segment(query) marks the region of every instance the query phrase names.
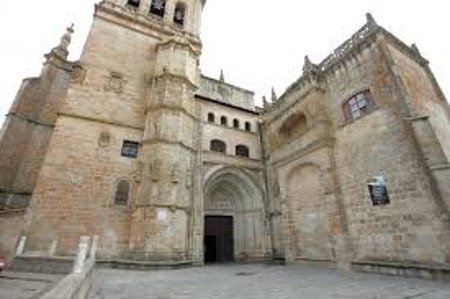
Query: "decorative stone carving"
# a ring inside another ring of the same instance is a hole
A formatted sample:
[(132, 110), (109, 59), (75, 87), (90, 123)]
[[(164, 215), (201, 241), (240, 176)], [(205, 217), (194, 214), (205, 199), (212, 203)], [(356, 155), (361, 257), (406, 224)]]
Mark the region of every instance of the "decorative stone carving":
[(87, 71), (82, 65), (77, 63), (77, 64), (74, 65), (73, 68), (71, 76), (71, 83), (76, 84), (83, 84), (84, 81), (87, 73)]
[(107, 147), (109, 145), (111, 138), (111, 137), (110, 133), (106, 132), (102, 132), (100, 135), (99, 140), (98, 142), (99, 146), (103, 147)]
[(316, 75), (318, 71), (318, 69), (317, 65), (313, 64), (310, 59), (308, 55), (306, 55), (304, 59), (304, 63), (303, 70), (305, 76), (314, 75)]
[(132, 176), (132, 178), (137, 184), (141, 183), (143, 175), (144, 165), (145, 164), (141, 161), (138, 161), (136, 170)]
[(111, 72), (110, 76), (106, 78), (103, 88), (105, 92), (112, 92), (117, 94), (118, 95), (122, 94), (124, 90), (126, 83), (126, 81), (121, 73), (115, 72)]
[(421, 57), (421, 53), (419, 49), (415, 43), (411, 45), (411, 48), (415, 53), (417, 55), (420, 57)]
[(271, 98), (273, 104), (275, 102), (279, 99), (278, 98), (275, 91), (275, 90), (273, 86), (271, 92)]
[(171, 181), (174, 183), (178, 183), (180, 179), (180, 168), (178, 163), (175, 163), (172, 168), (171, 173)]
[(367, 25), (370, 29), (374, 29), (378, 27), (378, 25), (375, 20), (373, 16), (369, 13), (367, 13), (366, 16), (367, 21)]
[(154, 181), (159, 181), (161, 177), (161, 172), (162, 164), (161, 160), (157, 159), (149, 166), (151, 180)]
[(186, 178), (185, 182), (186, 184), (186, 188), (189, 189), (192, 187), (192, 170), (190, 169), (188, 169), (186, 173)]
[(262, 97), (263, 107), (265, 108), (269, 108), (270, 106), (270, 105), (267, 100), (266, 96), (264, 96)]

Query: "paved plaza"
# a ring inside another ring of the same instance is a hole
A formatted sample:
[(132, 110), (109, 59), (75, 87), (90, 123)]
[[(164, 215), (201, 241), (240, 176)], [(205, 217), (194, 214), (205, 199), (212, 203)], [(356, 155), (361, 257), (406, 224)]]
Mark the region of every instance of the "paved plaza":
[(294, 266), (260, 265), (228, 265), (218, 265), (177, 270), (150, 271), (150, 272), (103, 269), (95, 270), (94, 283), (89, 299), (109, 298), (155, 298), (159, 299), (180, 298), (236, 298), (275, 298), (279, 299), (288, 298), (384, 298), (450, 298), (450, 283), (429, 281), (420, 279), (356, 273), (342, 273), (328, 268), (298, 265)]
[(32, 273), (10, 272), (0, 273), (0, 299), (31, 299), (38, 298), (47, 291), (64, 276), (60, 275), (42, 274)]

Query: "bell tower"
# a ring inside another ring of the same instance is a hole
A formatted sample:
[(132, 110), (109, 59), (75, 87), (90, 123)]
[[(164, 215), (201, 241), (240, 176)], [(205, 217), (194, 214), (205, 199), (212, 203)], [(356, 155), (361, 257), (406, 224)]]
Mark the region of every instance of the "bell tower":
[(135, 12), (141, 16), (147, 16), (159, 18), (159, 21), (163, 23), (167, 26), (173, 25), (184, 31), (198, 37), (200, 31), (202, 10), (207, 0), (104, 0), (104, 2), (109, 2), (117, 6), (125, 7), (127, 10)]
[[(199, 123), (194, 94), (198, 88), (200, 79), (199, 60), (202, 45), (199, 36), (202, 10), (207, 0), (103, 0), (95, 6), (94, 21), (80, 59), (74, 66), (67, 95), (59, 113), (55, 131), (62, 133), (55, 134), (43, 165), (33, 198), (33, 218), (25, 233), (29, 238), (27, 250), (37, 253), (48, 252), (48, 243), (57, 243), (56, 252), (61, 255), (72, 254), (81, 236), (99, 235), (98, 257), (136, 260), (173, 261), (192, 261), (192, 211), (196, 197), (193, 184), (197, 169), (198, 141), (197, 135)], [(56, 164), (52, 153), (59, 153)], [(78, 147), (76, 151), (66, 151), (72, 146)], [(59, 214), (54, 213), (53, 206), (58, 206)]]
[(199, 0), (184, 1), (176, 0), (152, 0), (142, 1), (127, 0), (125, 5), (127, 9), (135, 10), (138, 14), (145, 13), (163, 31), (171, 30), (170, 34), (164, 34), (155, 47), (153, 74), (149, 79), (145, 99), (145, 123), (138, 166), (141, 170), (142, 176), (134, 209), (131, 218), (129, 247), (130, 253), (139, 259), (162, 261), (187, 261), (197, 254), (192, 252), (191, 243), (192, 219), (195, 196), (193, 182), (196, 175), (197, 139), (197, 131), (198, 121), (194, 94), (198, 88), (200, 79), (199, 60), (201, 52), (201, 45), (198, 38), (201, 14), (205, 1)]

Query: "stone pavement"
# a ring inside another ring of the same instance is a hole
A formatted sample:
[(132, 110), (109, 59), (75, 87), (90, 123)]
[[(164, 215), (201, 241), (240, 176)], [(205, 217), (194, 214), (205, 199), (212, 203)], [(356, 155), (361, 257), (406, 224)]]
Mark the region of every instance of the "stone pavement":
[(49, 290), (53, 285), (63, 277), (63, 275), (39, 274), (32, 273), (10, 272), (2, 272), (0, 275), (0, 299), (25, 299), (38, 298), (42, 294)]
[(450, 283), (429, 281), (413, 278), (396, 277), (357, 273), (341, 273), (335, 270), (321, 267), (297, 265), (293, 266), (261, 265), (216, 265), (204, 267), (176, 270), (149, 271), (151, 272), (102, 269), (96, 270), (90, 299), (111, 298), (154, 298), (158, 299), (187, 298), (231, 298), (235, 299), (244, 298), (275, 298), (279, 299), (296, 298), (381, 298), (385, 299), (402, 298), (450, 298)]

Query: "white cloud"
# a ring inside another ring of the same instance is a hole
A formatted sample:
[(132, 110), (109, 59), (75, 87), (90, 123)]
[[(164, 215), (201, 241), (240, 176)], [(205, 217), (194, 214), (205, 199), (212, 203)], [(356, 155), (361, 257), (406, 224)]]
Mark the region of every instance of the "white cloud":
[[(446, 28), (450, 28), (450, 20), (447, 16), (448, 9), (446, 1), (436, 0), (344, 0), (338, 1), (326, 0), (304, 1), (282, 0), (273, 1), (265, 0), (208, 0), (205, 8), (202, 32), (204, 47), (201, 61), (202, 71), (207, 75), (218, 77), (222, 67), (227, 81), (258, 92), (257, 102), (262, 94), (270, 95), (270, 90), (273, 85), (279, 94), (300, 75), (304, 55), (309, 54), (313, 62), (318, 62), (324, 58), (335, 48), (364, 24), (366, 12), (371, 12), (379, 24), (386, 28), (408, 44), (417, 43), (422, 53), (431, 63), (431, 67), (446, 95), (450, 94), (450, 42), (447, 37)], [(43, 55), (56, 45), (65, 28), (73, 21), (77, 27), (71, 47), (71, 59), (78, 60), (92, 20), (94, 0), (79, 1), (75, 0), (22, 0), (22, 1), (0, 1), (0, 36), (1, 40), (0, 71), (0, 115), (6, 114), (23, 77), (38, 76), (43, 60)]]

